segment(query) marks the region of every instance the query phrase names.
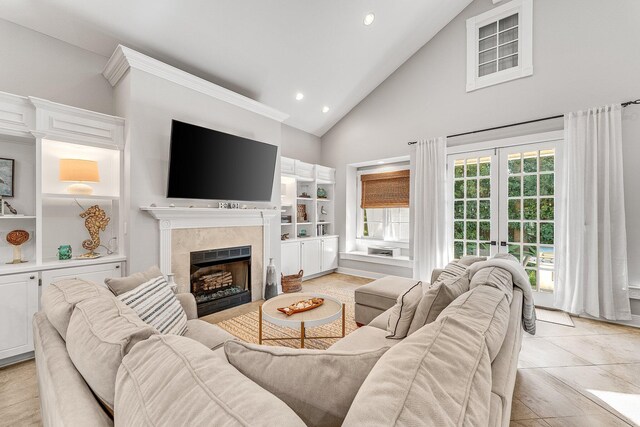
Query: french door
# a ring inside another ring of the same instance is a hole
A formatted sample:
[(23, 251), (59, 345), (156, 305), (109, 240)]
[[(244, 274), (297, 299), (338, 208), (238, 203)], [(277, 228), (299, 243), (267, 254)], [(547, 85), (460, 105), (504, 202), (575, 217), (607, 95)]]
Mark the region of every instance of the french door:
[(449, 155), (448, 169), (451, 195), (450, 216), (452, 220), (451, 239), (452, 243), (451, 254), (455, 259), (467, 255), (492, 256), (500, 252), (513, 254), (524, 266), (534, 291), (536, 305), (553, 306), (555, 237), (554, 221), (555, 215), (555, 142), (545, 142)]

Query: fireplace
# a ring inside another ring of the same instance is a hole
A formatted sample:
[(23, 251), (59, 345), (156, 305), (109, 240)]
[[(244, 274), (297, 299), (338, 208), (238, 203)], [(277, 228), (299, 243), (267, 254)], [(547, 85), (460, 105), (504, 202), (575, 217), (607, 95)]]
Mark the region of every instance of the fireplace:
[(232, 307), (251, 302), (251, 246), (237, 247), (190, 252), (190, 288), (196, 299), (198, 315), (200, 317)]

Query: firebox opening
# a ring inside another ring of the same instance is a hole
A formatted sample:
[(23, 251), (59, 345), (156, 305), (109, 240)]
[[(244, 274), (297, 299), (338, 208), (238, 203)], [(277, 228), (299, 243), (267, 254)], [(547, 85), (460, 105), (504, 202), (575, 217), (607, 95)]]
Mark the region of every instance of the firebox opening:
[(191, 290), (195, 297), (197, 305), (199, 317), (252, 301), (251, 300), (251, 246), (240, 247), (191, 252), (190, 278)]

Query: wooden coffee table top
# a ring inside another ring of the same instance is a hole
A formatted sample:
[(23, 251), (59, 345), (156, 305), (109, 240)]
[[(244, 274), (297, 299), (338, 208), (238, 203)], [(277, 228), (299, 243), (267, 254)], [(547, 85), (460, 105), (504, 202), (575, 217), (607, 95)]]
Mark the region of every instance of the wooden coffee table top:
[[(293, 328), (298, 328), (303, 321), (306, 327), (311, 327), (318, 326), (329, 323), (341, 317), (343, 304), (338, 300), (330, 296), (313, 293), (292, 293), (290, 294), (282, 294), (266, 301), (262, 306), (262, 313), (263, 319), (271, 323), (281, 326)], [(277, 310), (277, 308), (286, 307), (296, 302), (309, 299), (314, 298), (324, 298), (324, 304), (316, 308), (289, 316)]]

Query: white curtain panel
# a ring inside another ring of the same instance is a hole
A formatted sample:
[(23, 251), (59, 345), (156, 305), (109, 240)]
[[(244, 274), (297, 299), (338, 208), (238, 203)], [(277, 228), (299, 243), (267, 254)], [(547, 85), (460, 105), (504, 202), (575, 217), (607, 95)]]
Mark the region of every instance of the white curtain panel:
[(434, 268), (442, 268), (448, 261), (449, 247), (447, 239), (448, 235), (446, 189), (446, 136), (438, 138), (418, 141), (412, 154), (412, 161), (414, 170), (412, 200), (413, 228), (412, 243), (413, 241), (414, 278), (419, 280), (428, 281)]
[(556, 272), (555, 307), (571, 313), (588, 315), (611, 320), (631, 320), (628, 286), (627, 248), (623, 186), (623, 162), (621, 128), (621, 105), (614, 105), (565, 114), (565, 141), (560, 144), (556, 177), (558, 193), (556, 200)]

